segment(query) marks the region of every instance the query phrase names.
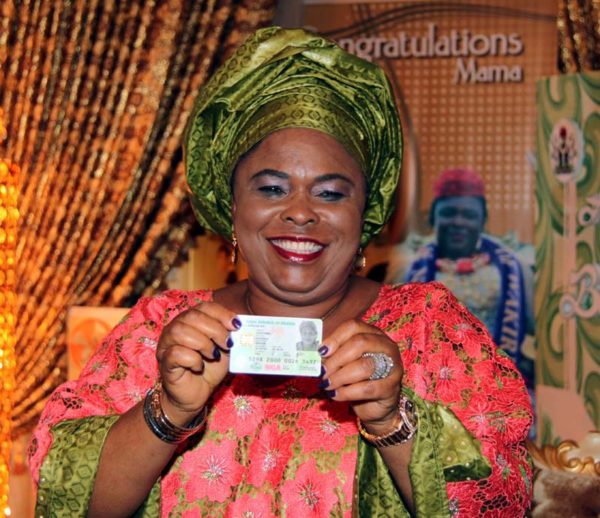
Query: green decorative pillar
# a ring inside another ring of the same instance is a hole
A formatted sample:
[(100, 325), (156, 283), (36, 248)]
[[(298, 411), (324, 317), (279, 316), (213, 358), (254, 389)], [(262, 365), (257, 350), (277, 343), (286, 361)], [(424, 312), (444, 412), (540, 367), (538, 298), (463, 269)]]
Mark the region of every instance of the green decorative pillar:
[(535, 233), (536, 261), (536, 281), (535, 298), (537, 353), (537, 388), (538, 438), (543, 444), (568, 439), (581, 440), (589, 430), (600, 429), (600, 72), (558, 76), (537, 81), (538, 120), (537, 129), (537, 167), (536, 190), (537, 207)]

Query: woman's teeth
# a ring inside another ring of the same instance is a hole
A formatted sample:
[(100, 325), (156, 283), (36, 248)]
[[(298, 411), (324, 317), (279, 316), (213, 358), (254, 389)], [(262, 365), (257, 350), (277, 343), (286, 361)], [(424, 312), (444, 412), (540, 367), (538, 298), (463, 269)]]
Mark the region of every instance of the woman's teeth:
[(273, 244), (289, 252), (303, 254), (308, 254), (317, 252), (323, 249), (323, 245), (321, 245), (311, 241), (303, 241), (281, 240), (272, 240)]

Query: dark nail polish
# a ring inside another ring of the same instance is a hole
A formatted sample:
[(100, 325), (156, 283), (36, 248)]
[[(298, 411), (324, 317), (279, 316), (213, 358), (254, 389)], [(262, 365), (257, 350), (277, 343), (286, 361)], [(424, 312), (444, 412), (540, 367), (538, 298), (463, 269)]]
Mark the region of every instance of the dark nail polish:
[(321, 356), (325, 356), (328, 353), (329, 349), (327, 346), (324, 345), (318, 349), (318, 351)]
[(226, 345), (228, 348), (232, 348), (234, 344), (234, 343), (231, 337), (228, 337), (226, 341)]
[(214, 360), (219, 361), (221, 357), (221, 353), (218, 347), (215, 346), (213, 350), (213, 356)]
[(324, 389), (328, 387), (330, 383), (328, 379), (324, 379), (319, 383), (319, 387), (320, 389)]
[(236, 317), (235, 316), (232, 321), (233, 326), (237, 329), (240, 329), (242, 325), (241, 321)]
[(325, 391), (326, 396), (329, 398), (334, 398), (336, 395), (336, 391), (334, 390), (328, 390), (330, 391)]
[(321, 371), (319, 376), (322, 377), (326, 374), (326, 370), (324, 365), (321, 365)]

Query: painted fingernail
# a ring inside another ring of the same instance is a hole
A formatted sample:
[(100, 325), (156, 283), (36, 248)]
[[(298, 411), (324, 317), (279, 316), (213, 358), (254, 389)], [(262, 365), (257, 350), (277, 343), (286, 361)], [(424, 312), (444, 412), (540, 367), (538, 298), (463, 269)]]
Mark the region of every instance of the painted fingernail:
[(328, 353), (329, 349), (327, 346), (324, 345), (318, 349), (318, 351), (321, 356), (325, 356)]
[(236, 329), (240, 329), (242, 325), (241, 321), (236, 317), (232, 319), (232, 323), (233, 325)]
[(326, 369), (324, 365), (321, 365), (321, 371), (319, 376), (322, 377), (326, 374)]
[(228, 348), (232, 348), (234, 344), (234, 343), (231, 337), (228, 337), (226, 341), (226, 345)]
[[(319, 383), (319, 387), (320, 389), (324, 389), (328, 387), (330, 383), (328, 379), (324, 379)], [(335, 392), (334, 390), (333, 392)]]
[(326, 396), (329, 398), (334, 398), (336, 395), (336, 391), (334, 390), (328, 390), (330, 391), (325, 391)]
[(213, 358), (217, 361), (219, 361), (221, 357), (221, 353), (218, 347), (215, 346), (213, 350)]

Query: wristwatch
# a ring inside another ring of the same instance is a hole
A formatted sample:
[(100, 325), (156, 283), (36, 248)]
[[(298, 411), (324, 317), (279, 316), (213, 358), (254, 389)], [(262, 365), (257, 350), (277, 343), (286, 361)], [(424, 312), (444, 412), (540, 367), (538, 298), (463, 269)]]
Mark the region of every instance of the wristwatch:
[(377, 448), (391, 446), (404, 443), (410, 440), (416, 433), (418, 426), (418, 419), (415, 404), (405, 396), (401, 395), (398, 405), (398, 413), (391, 431), (383, 435), (374, 435), (367, 432), (359, 418), (357, 420), (359, 432), (366, 441)]

